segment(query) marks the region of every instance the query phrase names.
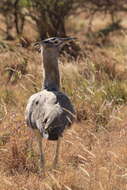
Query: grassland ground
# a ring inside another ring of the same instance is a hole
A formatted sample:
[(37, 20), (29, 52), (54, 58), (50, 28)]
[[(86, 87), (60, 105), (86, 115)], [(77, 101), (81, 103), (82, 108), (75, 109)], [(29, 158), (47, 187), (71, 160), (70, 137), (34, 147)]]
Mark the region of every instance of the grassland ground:
[[(88, 41), (84, 40), (81, 44), (81, 54), (76, 60), (68, 58), (67, 56), (61, 56), (60, 61), (61, 82), (62, 90), (68, 94), (75, 106), (77, 113), (77, 120), (71, 129), (67, 130), (64, 135), (61, 148), (60, 161), (60, 167), (56, 170), (51, 169), (55, 147), (55, 143), (44, 140), (44, 149), (46, 160), (46, 166), (47, 170), (45, 178), (39, 175), (38, 170), (38, 151), (35, 137), (31, 130), (27, 128), (24, 119), (24, 112), (27, 100), (30, 95), (37, 92), (41, 89), (42, 78), (41, 59), (40, 54), (31, 47), (25, 48), (17, 46), (17, 42), (11, 42), (1, 41), (0, 46), (0, 126), (0, 190), (90, 190), (127, 190), (127, 98), (127, 67), (126, 63), (127, 59), (127, 34), (120, 30), (116, 35), (111, 34), (105, 45), (98, 44)], [(80, 36), (77, 31), (80, 28), (76, 28), (75, 31), (80, 40)]]

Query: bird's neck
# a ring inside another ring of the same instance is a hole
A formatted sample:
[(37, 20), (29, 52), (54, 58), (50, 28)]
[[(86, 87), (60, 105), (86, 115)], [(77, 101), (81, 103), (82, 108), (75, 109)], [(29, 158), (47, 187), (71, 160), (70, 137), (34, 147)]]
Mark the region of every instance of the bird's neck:
[(47, 52), (43, 52), (43, 88), (46, 89), (53, 91), (54, 90), (59, 90), (60, 86), (60, 77), (59, 73), (58, 60), (58, 56), (56, 55), (54, 55), (54, 53), (49, 51)]

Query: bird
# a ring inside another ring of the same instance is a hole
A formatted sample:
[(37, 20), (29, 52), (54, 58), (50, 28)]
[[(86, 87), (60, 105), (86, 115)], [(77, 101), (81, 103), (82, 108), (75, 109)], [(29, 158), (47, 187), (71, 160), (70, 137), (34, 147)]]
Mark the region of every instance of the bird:
[(40, 162), (39, 166), (40, 170), (45, 172), (45, 158), (43, 148), (43, 138), (53, 141), (57, 141), (56, 145), (55, 156), (53, 163), (53, 168), (56, 168), (58, 164), (59, 151), (60, 147), (61, 139), (65, 130), (69, 128), (73, 123), (75, 119), (75, 110), (69, 98), (65, 93), (61, 91), (60, 86), (60, 76), (58, 59), (61, 50), (64, 45), (76, 39), (72, 37), (59, 38), (61, 37), (52, 37), (40, 41), (35, 43), (35, 45), (39, 45), (42, 59), (43, 72), (42, 89), (38, 92), (29, 97), (26, 107), (25, 114), (25, 119), (28, 127), (32, 128), (37, 140), (39, 149), (40, 157)]

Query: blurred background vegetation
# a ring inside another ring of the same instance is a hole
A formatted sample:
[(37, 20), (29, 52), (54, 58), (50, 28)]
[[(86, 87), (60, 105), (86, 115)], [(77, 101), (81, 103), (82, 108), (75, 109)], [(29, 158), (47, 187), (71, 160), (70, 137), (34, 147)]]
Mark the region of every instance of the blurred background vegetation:
[[(36, 23), (36, 26), (40, 37), (43, 39), (50, 36), (65, 36), (67, 35), (66, 30), (65, 21), (67, 22), (69, 16), (74, 15), (77, 17), (81, 12), (85, 12), (84, 23), (85, 21), (85, 17), (88, 19), (89, 17), (89, 25), (88, 30), (92, 30), (92, 22), (96, 14), (99, 13), (106, 15), (104, 16), (110, 15), (111, 19), (111, 25), (115, 24), (119, 25), (123, 18), (121, 17), (119, 13), (126, 12), (127, 12), (127, 1), (125, 0), (120, 0), (122, 1), (116, 0), (77, 0), (79, 1), (73, 0), (19, 0), (2, 0), (0, 3), (0, 12), (6, 19), (6, 39), (12, 39), (16, 37), (16, 35), (21, 35), (23, 34), (23, 30), (27, 22), (25, 21), (30, 20)], [(12, 32), (14, 28), (16, 32), (15, 36), (11, 36), (11, 30)], [(104, 34), (106, 33), (103, 30)]]
[[(0, 186), (0, 190), (85, 190), (127, 190), (127, 0), (1, 0), (0, 3), (0, 175), (1, 181)], [(55, 143), (44, 141), (44, 149), (46, 156), (47, 177), (43, 180), (38, 174), (38, 153), (35, 139), (31, 131), (28, 129), (24, 120), (24, 112), (27, 101), (31, 94), (40, 91), (42, 83), (41, 57), (39, 52), (33, 48), (33, 42), (40, 39), (44, 39), (53, 36), (58, 36), (63, 37), (68, 36), (77, 37), (77, 41), (64, 48), (60, 57), (61, 90), (69, 95), (75, 107), (77, 114), (77, 121), (69, 131), (63, 137), (60, 163), (60, 167), (57, 171), (51, 170), (52, 157)]]

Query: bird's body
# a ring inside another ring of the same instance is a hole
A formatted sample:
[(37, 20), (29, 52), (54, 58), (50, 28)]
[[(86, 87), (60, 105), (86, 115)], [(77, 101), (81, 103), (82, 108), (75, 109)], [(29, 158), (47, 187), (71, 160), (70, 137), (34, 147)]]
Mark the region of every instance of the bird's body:
[(40, 152), (40, 168), (41, 166), (44, 170), (44, 155), (42, 149), (42, 138), (46, 138), (50, 140), (57, 140), (57, 144), (56, 153), (54, 161), (54, 168), (56, 165), (58, 160), (59, 146), (59, 140), (63, 133), (65, 129), (69, 127), (73, 122), (75, 118), (74, 113), (75, 115), (75, 112), (70, 100), (69, 99), (64, 93), (60, 91), (60, 76), (59, 72), (58, 61), (59, 51), (62, 45), (67, 42), (73, 40), (73, 38), (59, 38), (53, 37), (55, 38), (50, 38), (45, 40), (41, 42), (41, 53), (43, 60), (42, 64), (43, 66), (43, 82), (42, 89), (39, 93), (34, 94), (29, 98), (28, 103), (26, 108), (25, 117), (27, 124), (27, 125), (33, 129), (33, 131), (37, 131), (37, 134)]
[(59, 137), (63, 135), (62, 134), (65, 128), (67, 128), (72, 124), (74, 117), (74, 110), (72, 105), (68, 97), (63, 93), (59, 91), (49, 91), (45, 89), (31, 96), (28, 102), (26, 110), (26, 117), (27, 125), (34, 129), (38, 129), (43, 138), (44, 136), (50, 140), (58, 140)]

